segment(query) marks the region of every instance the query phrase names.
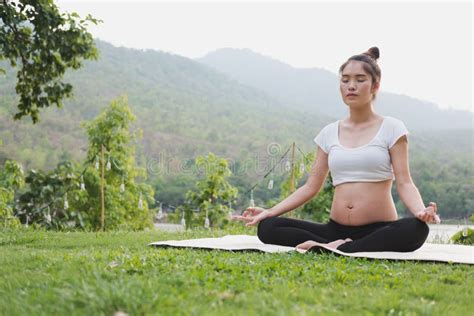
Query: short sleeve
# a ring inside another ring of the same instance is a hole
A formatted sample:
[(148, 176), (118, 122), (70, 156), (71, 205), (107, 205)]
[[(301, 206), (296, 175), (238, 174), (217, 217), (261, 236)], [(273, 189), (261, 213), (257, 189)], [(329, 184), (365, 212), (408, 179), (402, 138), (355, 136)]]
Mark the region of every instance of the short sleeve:
[(389, 149), (393, 147), (393, 146), (401, 136), (410, 134), (404, 123), (400, 120), (396, 119), (393, 123), (389, 139)]
[(327, 128), (323, 128), (313, 140), (316, 144), (320, 146), (325, 153), (328, 153), (329, 150), (328, 149), (326, 133)]

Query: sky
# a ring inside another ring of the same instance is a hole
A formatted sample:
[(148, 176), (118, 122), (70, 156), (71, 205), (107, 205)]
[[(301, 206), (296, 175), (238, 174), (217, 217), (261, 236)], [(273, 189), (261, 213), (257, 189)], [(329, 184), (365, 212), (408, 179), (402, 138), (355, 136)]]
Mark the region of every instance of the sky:
[(313, 1), (287, 2), (278, 1), (227, 1), (211, 2), (189, 1), (164, 1), (60, 0), (55, 1), (63, 12), (77, 12), (81, 17), (89, 14), (104, 21), (97, 26), (91, 25), (88, 29), (95, 37), (118, 46), (143, 49), (154, 49), (194, 59), (221, 48), (246, 48), (298, 68), (323, 68), (337, 74), (340, 65), (353, 55), (366, 51), (374, 45), (380, 49), (379, 64), (382, 72), (381, 91), (406, 95), (437, 104), (440, 108), (462, 109), (474, 112), (473, 101), (473, 27), (473, 2), (395, 1), (362, 2), (358, 1), (331, 2)]

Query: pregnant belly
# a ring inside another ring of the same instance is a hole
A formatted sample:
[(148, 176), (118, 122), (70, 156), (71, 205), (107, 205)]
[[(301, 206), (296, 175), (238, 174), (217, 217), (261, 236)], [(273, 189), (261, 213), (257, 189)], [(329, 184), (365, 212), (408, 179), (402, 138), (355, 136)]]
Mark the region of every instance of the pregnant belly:
[(398, 218), (394, 202), (391, 194), (392, 180), (377, 182), (350, 182), (341, 184), (336, 186), (332, 204), (330, 217), (335, 221), (343, 225), (356, 226), (368, 224), (381, 221), (394, 221)]

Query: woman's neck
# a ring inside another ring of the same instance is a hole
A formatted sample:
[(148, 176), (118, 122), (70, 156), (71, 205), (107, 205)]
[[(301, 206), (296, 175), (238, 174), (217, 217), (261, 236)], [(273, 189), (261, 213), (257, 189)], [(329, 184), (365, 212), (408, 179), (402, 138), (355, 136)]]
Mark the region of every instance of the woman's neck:
[(376, 120), (376, 119), (381, 116), (379, 115), (373, 111), (372, 105), (369, 106), (359, 110), (350, 108), (350, 114), (348, 118), (347, 117), (347, 122), (349, 123), (356, 124), (354, 125), (362, 124)]

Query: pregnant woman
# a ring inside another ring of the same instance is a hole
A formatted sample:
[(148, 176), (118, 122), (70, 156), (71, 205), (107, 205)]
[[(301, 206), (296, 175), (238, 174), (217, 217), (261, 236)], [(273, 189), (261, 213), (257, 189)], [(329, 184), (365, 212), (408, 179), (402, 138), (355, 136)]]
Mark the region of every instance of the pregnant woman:
[[(250, 207), (240, 216), (233, 216), (233, 219), (246, 222), (247, 226), (258, 225), (258, 237), (264, 243), (289, 246), (312, 251), (319, 251), (324, 246), (345, 252), (386, 251), (411, 252), (422, 246), (428, 236), (429, 230), (427, 223), (439, 223), (436, 203), (430, 202), (426, 208), (421, 196), (410, 175), (408, 159), (408, 131), (403, 122), (393, 117), (380, 115), (374, 112), (373, 101), (380, 86), (381, 72), (377, 62), (380, 50), (376, 47), (372, 47), (366, 52), (350, 57), (339, 69), (341, 95), (350, 112), (349, 117), (326, 125), (313, 140), (318, 145), (316, 158), (306, 183), (281, 202), (269, 209)], [(302, 205), (318, 194), (327, 177), (330, 170), (335, 189), (329, 222), (325, 224), (278, 216)], [(396, 180), (396, 188), (402, 201), (415, 217), (398, 219), (391, 191), (393, 180)]]

